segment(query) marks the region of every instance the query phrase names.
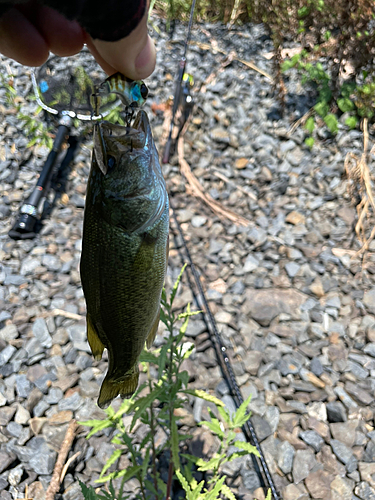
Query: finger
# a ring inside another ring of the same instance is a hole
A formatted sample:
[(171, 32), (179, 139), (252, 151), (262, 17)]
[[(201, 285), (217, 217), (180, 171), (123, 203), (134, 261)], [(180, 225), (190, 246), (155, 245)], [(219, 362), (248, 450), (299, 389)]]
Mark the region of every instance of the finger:
[(90, 36), (86, 34), (86, 44), (92, 54), (97, 62), (107, 74), (107, 75), (111, 75), (117, 72), (119, 70), (117, 70), (105, 61), (96, 48)]
[(35, 24), (44, 38), (51, 52), (59, 56), (69, 56), (78, 53), (82, 48), (85, 41), (85, 35), (83, 30), (76, 21), (70, 21), (53, 9), (44, 6), (39, 9), (37, 18)]
[(108, 42), (96, 39), (88, 42), (88, 47), (95, 47), (93, 54), (99, 63), (108, 74), (105, 64), (109, 70), (113, 69), (112, 73), (118, 71), (130, 78), (135, 80), (145, 78), (151, 75), (155, 67), (156, 59), (156, 51), (152, 40), (149, 36), (147, 30), (147, 8), (146, 13), (140, 24), (126, 37), (116, 42)]
[(5, 13), (0, 19), (0, 52), (6, 56), (15, 60), (24, 65), (31, 66), (38, 66), (42, 64), (47, 60), (49, 53), (48, 46), (46, 42), (35, 26), (26, 18), (24, 14), (17, 10), (12, 8)]

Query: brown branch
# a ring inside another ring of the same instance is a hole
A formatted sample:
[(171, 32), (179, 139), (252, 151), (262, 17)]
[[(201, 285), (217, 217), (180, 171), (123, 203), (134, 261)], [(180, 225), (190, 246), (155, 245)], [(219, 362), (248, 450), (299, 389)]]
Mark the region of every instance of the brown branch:
[(55, 465), (51, 481), (49, 485), (46, 493), (45, 500), (54, 500), (55, 494), (58, 493), (61, 483), (61, 476), (62, 470), (68, 454), (73, 442), (75, 435), (77, 427), (77, 422), (73, 419), (69, 425), (55, 464)]
[(211, 197), (209, 194), (205, 193), (197, 178), (192, 172), (189, 164), (184, 158), (184, 141), (182, 133), (178, 141), (178, 156), (181, 172), (189, 183), (193, 195), (205, 202), (214, 213), (222, 218), (226, 218), (238, 225), (241, 225), (246, 227), (250, 224), (249, 220), (231, 210), (226, 208)]

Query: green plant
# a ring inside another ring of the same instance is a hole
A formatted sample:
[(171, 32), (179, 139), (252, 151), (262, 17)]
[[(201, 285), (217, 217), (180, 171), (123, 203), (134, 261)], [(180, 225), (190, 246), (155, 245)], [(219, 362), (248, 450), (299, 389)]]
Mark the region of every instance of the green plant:
[[(199, 313), (190, 311), (190, 306), (183, 314), (176, 314), (173, 309), (173, 305), (183, 270), (182, 270), (171, 292), (168, 301), (164, 290), (162, 296), (161, 319), (167, 327), (168, 335), (164, 345), (152, 352), (144, 351), (141, 361), (147, 379), (130, 399), (124, 401), (116, 412), (110, 406), (106, 411), (108, 417), (103, 420), (93, 420), (81, 423), (92, 428), (87, 437), (107, 428), (117, 430), (111, 442), (118, 446), (103, 468), (98, 483), (107, 482), (107, 489), (96, 493), (94, 489), (81, 484), (81, 488), (86, 500), (124, 500), (129, 497), (124, 492), (126, 482), (134, 478), (137, 482), (136, 498), (143, 500), (154, 499), (159, 500), (171, 498), (172, 485), (177, 479), (186, 493), (186, 498), (193, 500), (214, 500), (223, 497), (233, 500), (235, 497), (225, 482), (225, 476), (221, 471), (224, 464), (238, 457), (258, 452), (249, 444), (237, 440), (235, 430), (243, 425), (249, 417), (246, 411), (250, 398), (232, 416), (227, 412), (219, 399), (201, 390), (187, 389), (189, 374), (181, 368), (184, 361), (191, 355), (194, 346), (189, 342), (183, 342), (190, 315)], [(191, 436), (183, 434), (180, 429), (181, 425), (178, 410), (183, 407), (188, 397), (199, 397), (214, 404), (221, 421), (210, 411), (211, 420), (202, 422), (218, 439), (220, 443), (217, 453), (207, 460), (198, 459), (180, 451), (181, 447)], [(163, 480), (158, 465), (162, 457), (168, 457), (169, 465), (167, 481)], [(128, 457), (129, 465), (122, 470), (109, 470), (123, 454)], [(201, 473), (211, 471), (210, 477), (197, 483), (193, 470), (196, 466)], [(142, 442), (138, 441), (129, 434), (138, 425), (143, 425)], [(158, 430), (162, 430), (166, 437), (165, 441), (158, 444), (155, 437)], [(125, 414), (133, 415), (129, 427), (125, 426), (123, 418)], [(238, 450), (228, 456), (229, 446), (236, 446)], [(176, 331), (176, 324), (182, 321), (180, 328)], [(151, 373), (158, 375), (153, 378)]]

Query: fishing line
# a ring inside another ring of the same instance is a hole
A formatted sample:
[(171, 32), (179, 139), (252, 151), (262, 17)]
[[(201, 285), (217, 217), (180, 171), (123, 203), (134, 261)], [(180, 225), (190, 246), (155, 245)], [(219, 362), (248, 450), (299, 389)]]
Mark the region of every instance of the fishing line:
[[(204, 312), (214, 346), (215, 345), (217, 354), (220, 353), (219, 362), (221, 366), (237, 408), (244, 402), (243, 398), (234, 373), (232, 365), (227, 354), (227, 350), (223, 343), (214, 317), (210, 308), (197, 271), (193, 261), (188, 247), (180, 224), (177, 218), (172, 199), (170, 199), (170, 205), (172, 210), (172, 214), (188, 260), (190, 269), (199, 293), (199, 297), (204, 306)], [(271, 490), (274, 500), (281, 500), (268, 467), (262, 450), (254, 428), (250, 418), (242, 428), (247, 440), (251, 442), (256, 448), (259, 453), (259, 459), (268, 485)], [(258, 466), (257, 472), (264, 486), (264, 481)], [(202, 305), (197, 300), (199, 308)], [(214, 336), (214, 341), (212, 338), (212, 333)]]

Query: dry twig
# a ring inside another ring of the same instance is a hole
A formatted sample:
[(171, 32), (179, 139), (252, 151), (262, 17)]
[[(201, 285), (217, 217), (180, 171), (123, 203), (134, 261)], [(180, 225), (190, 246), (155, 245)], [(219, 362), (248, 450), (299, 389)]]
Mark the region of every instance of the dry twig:
[(56, 461), (51, 481), (49, 485), (46, 493), (45, 500), (54, 500), (55, 494), (58, 493), (61, 483), (62, 471), (68, 454), (73, 442), (75, 435), (77, 427), (77, 422), (73, 419), (70, 423), (68, 427), (67, 431)]
[[(366, 232), (365, 221), (369, 216), (369, 210), (371, 206), (374, 216), (375, 214), (375, 204), (371, 182), (371, 176), (367, 161), (368, 147), (368, 121), (366, 117), (363, 121), (363, 131), (364, 139), (363, 152), (360, 158), (351, 152), (347, 154), (344, 165), (348, 180), (348, 191), (356, 208), (358, 216), (358, 220), (354, 230), (362, 244), (362, 248), (356, 253), (359, 255), (367, 251), (371, 242), (375, 236), (375, 225), (372, 229), (369, 238), (366, 237)], [(375, 146), (371, 149), (370, 154), (375, 153)], [(358, 197), (360, 200), (358, 204)]]
[(233, 181), (220, 172), (215, 170), (212, 170), (212, 174), (214, 175), (225, 182), (229, 184), (231, 184), (237, 189), (255, 201), (257, 201), (257, 197), (252, 193), (247, 191), (243, 187), (238, 185)]
[[(244, 60), (240, 58), (236, 55), (234, 53), (233, 58), (233, 60), (235, 60), (246, 66), (251, 69), (261, 74), (267, 78), (273, 83), (273, 77), (268, 73), (264, 71), (257, 67), (254, 63)], [(194, 41), (190, 41), (190, 44), (196, 45), (197, 46), (203, 50), (207, 50), (212, 51), (212, 47), (208, 44)], [(229, 55), (223, 50), (217, 46), (216, 45), (215, 50), (216, 51), (227, 56)]]
[(233, 223), (247, 227), (250, 223), (250, 221), (231, 210), (226, 208), (221, 204), (212, 198), (209, 194), (205, 193), (197, 178), (192, 172), (189, 164), (184, 158), (184, 141), (183, 137), (187, 128), (188, 122), (186, 122), (178, 141), (178, 156), (181, 172), (187, 180), (193, 194), (195, 196), (205, 202), (213, 212), (220, 217), (226, 218), (232, 221)]

